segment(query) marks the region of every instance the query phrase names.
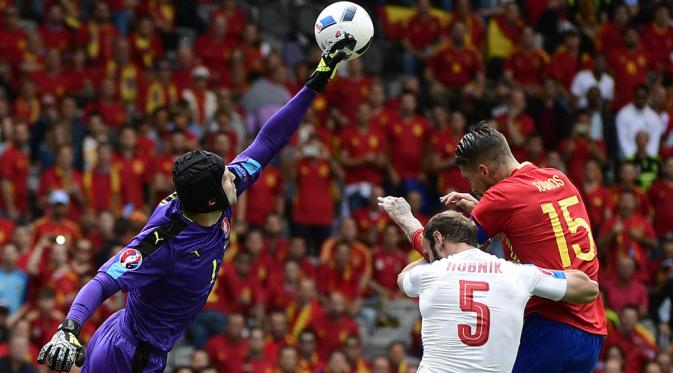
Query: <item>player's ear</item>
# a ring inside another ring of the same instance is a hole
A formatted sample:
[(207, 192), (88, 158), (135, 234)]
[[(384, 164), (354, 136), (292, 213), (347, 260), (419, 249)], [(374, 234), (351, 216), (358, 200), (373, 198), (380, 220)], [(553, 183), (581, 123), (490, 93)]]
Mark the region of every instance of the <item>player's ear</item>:
[(487, 165), (483, 164), (479, 164), (478, 167), (478, 171), (482, 176), (486, 177), (490, 175), (491, 171)]
[(434, 240), (435, 246), (439, 246), (439, 247), (443, 246), (444, 240), (440, 232), (436, 231), (435, 230), (432, 234)]

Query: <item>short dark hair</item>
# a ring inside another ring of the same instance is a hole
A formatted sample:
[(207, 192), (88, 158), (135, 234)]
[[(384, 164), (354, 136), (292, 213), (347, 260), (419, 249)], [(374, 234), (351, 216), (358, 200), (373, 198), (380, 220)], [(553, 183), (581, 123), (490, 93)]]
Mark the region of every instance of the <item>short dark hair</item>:
[(476, 227), (474, 223), (458, 212), (449, 210), (440, 213), (432, 217), (427, 224), (423, 234), (426, 239), (430, 241), (432, 248), (436, 244), (433, 235), (434, 232), (439, 232), (446, 241), (457, 243), (465, 243), (475, 247), (478, 245)]
[(489, 121), (482, 121), (476, 125), (473, 129), (466, 133), (460, 141), (455, 151), (456, 161), (459, 166), (471, 166), (486, 161), (496, 162), (507, 156), (513, 156), (506, 139), (503, 134), (496, 130)]

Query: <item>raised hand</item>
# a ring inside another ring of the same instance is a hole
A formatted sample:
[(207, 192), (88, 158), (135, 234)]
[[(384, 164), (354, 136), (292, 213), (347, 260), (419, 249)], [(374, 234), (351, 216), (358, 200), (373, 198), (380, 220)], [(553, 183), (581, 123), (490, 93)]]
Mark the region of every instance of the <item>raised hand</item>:
[(440, 201), (444, 204), (450, 209), (451, 209), (471, 214), (478, 202), (478, 200), (468, 193), (451, 192), (440, 198)]

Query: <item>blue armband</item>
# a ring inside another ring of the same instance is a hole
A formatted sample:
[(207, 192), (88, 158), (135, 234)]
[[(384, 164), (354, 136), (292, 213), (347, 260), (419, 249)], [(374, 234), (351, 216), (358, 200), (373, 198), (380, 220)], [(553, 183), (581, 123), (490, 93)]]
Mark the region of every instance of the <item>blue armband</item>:
[(470, 219), (472, 220), (476, 227), (477, 231), (477, 240), (480, 245), (491, 239), (485, 231), (476, 220), (471, 215)]

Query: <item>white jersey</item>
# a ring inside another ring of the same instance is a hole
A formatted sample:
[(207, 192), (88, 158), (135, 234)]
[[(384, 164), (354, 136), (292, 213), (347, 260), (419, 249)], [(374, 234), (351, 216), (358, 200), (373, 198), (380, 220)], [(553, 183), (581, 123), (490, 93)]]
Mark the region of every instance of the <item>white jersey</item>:
[(548, 271), (532, 265), (522, 265), (509, 262), (473, 248), (428, 264), (418, 265), (404, 274), (403, 283), (405, 293), (410, 297), (420, 296), (419, 305), (422, 318), (423, 357), (417, 372), (510, 372), (515, 361), (523, 325), (524, 309), (529, 298), (533, 295), (559, 301), (565, 294), (567, 283), (564, 272)]

